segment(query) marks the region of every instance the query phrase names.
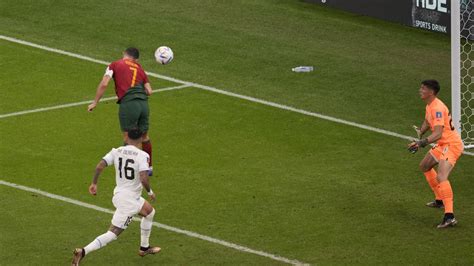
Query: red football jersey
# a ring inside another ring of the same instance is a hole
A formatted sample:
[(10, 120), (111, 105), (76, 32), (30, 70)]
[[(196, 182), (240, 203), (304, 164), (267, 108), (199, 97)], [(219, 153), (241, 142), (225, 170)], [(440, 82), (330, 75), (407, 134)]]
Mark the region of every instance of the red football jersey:
[(111, 63), (107, 68), (105, 75), (107, 75), (113, 78), (115, 83), (115, 91), (119, 101), (120, 101), (130, 88), (135, 87), (143, 87), (144, 89), (144, 84), (149, 82), (146, 74), (141, 65), (129, 59), (121, 59)]

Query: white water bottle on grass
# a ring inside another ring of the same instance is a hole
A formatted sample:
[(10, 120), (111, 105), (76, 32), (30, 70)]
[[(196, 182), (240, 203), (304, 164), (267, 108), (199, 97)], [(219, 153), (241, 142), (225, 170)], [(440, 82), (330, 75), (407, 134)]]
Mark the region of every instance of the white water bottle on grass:
[(296, 72), (310, 72), (314, 70), (314, 67), (312, 66), (299, 66), (291, 69), (293, 70), (291, 71)]

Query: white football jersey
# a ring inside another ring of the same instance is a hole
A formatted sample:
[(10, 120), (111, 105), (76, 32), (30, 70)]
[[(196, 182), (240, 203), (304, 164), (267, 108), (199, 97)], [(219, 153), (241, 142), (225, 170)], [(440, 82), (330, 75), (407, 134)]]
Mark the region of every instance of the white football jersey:
[(142, 186), (139, 174), (142, 171), (149, 171), (149, 155), (145, 152), (132, 145), (128, 145), (117, 148), (114, 148), (102, 158), (109, 165), (114, 165), (116, 172), (116, 186), (114, 190), (114, 194), (123, 191), (131, 192), (138, 196), (142, 194)]

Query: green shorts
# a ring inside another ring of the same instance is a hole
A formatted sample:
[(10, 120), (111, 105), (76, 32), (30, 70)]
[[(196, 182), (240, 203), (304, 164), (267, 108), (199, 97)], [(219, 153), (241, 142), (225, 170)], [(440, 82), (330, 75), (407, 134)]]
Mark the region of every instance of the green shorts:
[(149, 126), (149, 108), (147, 99), (134, 98), (136, 99), (132, 99), (125, 101), (121, 102), (119, 108), (119, 116), (120, 126), (123, 133), (131, 129), (135, 128), (139, 128), (143, 133), (148, 132)]

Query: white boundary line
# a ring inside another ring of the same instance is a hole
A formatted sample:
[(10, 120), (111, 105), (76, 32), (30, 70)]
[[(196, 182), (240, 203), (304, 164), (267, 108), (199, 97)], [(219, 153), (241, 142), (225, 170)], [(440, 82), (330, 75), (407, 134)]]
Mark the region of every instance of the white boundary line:
[[(167, 225), (156, 222), (153, 222), (153, 225), (159, 228), (180, 234), (199, 239), (224, 246), (230, 248), (243, 252), (249, 253), (268, 258), (273, 260), (278, 261), (289, 264), (296, 265), (310, 265), (299, 261), (286, 258), (276, 255), (256, 250), (243, 246), (197, 233), (190, 231), (185, 230)], [(114, 211), (106, 208), (65, 197), (47, 192), (37, 189), (8, 182), (0, 179), (0, 185), (4, 185), (10, 187), (30, 192), (44, 196), (50, 198), (80, 206), (102, 212), (110, 214), (114, 214)], [(140, 221), (141, 219), (137, 217), (134, 217), (133, 221)]]
[[(90, 104), (92, 100), (77, 102), (72, 103), (59, 105), (28, 110), (10, 113), (0, 115), (0, 119), (13, 116), (17, 116), (26, 114), (46, 111), (65, 108), (77, 106), (81, 105)], [(187, 85), (179, 85), (181, 86), (176, 86), (163, 88), (154, 90), (152, 92), (154, 93), (168, 91), (181, 89), (191, 87)], [(117, 99), (116, 95), (111, 97), (103, 98), (99, 102), (103, 102), (115, 100)]]
[[(310, 116), (334, 122), (359, 128), (403, 139), (412, 140), (413, 137), (370, 126), (365, 125), (341, 119), (321, 114), (300, 109), (293, 107), (272, 102), (223, 90), (213, 87), (195, 83), (182, 80), (158, 74), (150, 72), (147, 72), (148, 75), (158, 78), (182, 84), (225, 95), (273, 107)], [(92, 58), (74, 53), (37, 44), (11, 37), (0, 35), (0, 39), (48, 51), (96, 63), (106, 65), (110, 64), (109, 62)], [(470, 152), (464, 151), (464, 154), (474, 156), (474, 152)]]

